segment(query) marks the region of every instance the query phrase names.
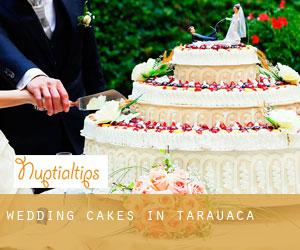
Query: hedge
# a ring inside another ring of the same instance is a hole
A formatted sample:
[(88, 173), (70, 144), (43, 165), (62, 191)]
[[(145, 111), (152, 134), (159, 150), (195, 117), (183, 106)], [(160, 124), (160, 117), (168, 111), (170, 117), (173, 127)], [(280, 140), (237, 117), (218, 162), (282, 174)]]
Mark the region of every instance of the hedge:
[[(107, 82), (107, 88), (115, 88), (126, 94), (130, 93), (132, 85), (130, 78), (133, 67), (138, 63), (145, 61), (148, 57), (156, 58), (166, 50), (171, 50), (177, 45), (190, 42), (190, 36), (185, 30), (186, 26), (190, 24), (194, 25), (199, 33), (205, 34), (211, 32), (211, 28), (222, 18), (232, 16), (232, 8), (236, 1), (226, 0), (156, 0), (92, 0), (92, 9), (95, 16), (95, 24), (96, 36), (99, 47), (100, 58)], [(245, 0), (240, 2), (244, 9), (246, 18), (251, 12), (250, 17), (254, 16), (253, 20), (248, 20), (249, 34), (245, 42), (250, 43), (254, 42), (256, 46), (265, 51), (269, 59), (275, 63), (278, 61), (300, 70), (300, 42), (299, 22), (300, 1), (287, 1), (284, 8), (279, 8), (281, 1), (272, 0), (266, 1), (259, 0), (253, 1)], [(272, 17), (286, 17), (288, 24), (279, 29), (273, 28)], [(270, 18), (266, 21), (260, 21), (256, 19), (261, 13), (266, 13)], [(228, 21), (222, 24), (221, 36), (225, 34), (229, 25)]]

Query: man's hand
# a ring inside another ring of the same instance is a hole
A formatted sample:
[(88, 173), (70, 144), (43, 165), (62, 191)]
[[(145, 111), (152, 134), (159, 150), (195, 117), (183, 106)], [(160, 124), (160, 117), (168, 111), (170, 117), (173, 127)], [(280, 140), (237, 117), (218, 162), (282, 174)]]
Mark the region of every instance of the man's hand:
[(63, 85), (59, 80), (47, 77), (48, 76), (37, 76), (29, 82), (27, 86), (27, 90), (33, 95), (36, 101), (38, 108), (42, 109), (46, 109), (49, 116), (56, 114), (63, 111), (68, 112), (70, 107), (68, 94)]

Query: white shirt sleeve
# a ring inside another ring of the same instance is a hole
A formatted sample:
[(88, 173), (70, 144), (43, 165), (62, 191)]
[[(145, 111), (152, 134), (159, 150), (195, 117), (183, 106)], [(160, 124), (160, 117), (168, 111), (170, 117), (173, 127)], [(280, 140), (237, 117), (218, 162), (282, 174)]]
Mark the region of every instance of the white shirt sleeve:
[(43, 71), (37, 68), (31, 68), (26, 72), (18, 83), (17, 85), (17, 89), (21, 90), (25, 88), (26, 88), (27, 84), (34, 78), (41, 75), (43, 76), (47, 76)]

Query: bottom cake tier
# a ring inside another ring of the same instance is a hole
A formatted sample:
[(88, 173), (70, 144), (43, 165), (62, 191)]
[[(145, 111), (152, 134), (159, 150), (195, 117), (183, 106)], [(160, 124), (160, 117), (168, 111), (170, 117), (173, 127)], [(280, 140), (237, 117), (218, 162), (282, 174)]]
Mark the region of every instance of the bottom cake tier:
[[(300, 149), (287, 148), (282, 150), (232, 151), (186, 151), (174, 150), (170, 152), (172, 160), (175, 164), (191, 171), (192, 175), (198, 178), (205, 183), (208, 193), (215, 194), (289, 194), (300, 193)], [(133, 181), (139, 176), (146, 172), (150, 168), (154, 162), (161, 161), (164, 157), (159, 150), (150, 148), (141, 148), (122, 146), (98, 142), (92, 139), (86, 139), (85, 146), (85, 154), (90, 155), (104, 154), (109, 156), (110, 183), (121, 181), (125, 183)]]

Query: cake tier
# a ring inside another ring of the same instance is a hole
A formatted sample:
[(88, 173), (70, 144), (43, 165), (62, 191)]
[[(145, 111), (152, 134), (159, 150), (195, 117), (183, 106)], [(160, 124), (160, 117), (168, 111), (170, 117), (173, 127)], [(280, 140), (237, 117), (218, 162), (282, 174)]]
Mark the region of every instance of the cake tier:
[[(276, 83), (262, 83), (256, 81), (255, 85), (251, 83), (241, 83), (242, 86), (238, 85), (221, 85), (203, 88), (203, 84), (196, 85), (196, 87), (194, 82), (192, 87), (191, 83), (182, 84), (178, 85), (175, 80), (171, 83), (158, 84), (155, 80), (147, 82), (133, 82), (133, 89), (131, 98), (136, 98), (140, 96), (139, 102), (160, 105), (174, 105), (200, 107), (208, 107), (212, 108), (223, 107), (235, 107), (239, 108), (254, 107), (260, 107), (266, 105), (283, 105), (296, 103), (300, 102), (300, 86), (292, 85), (284, 85), (280, 82)], [(167, 76), (165, 79), (169, 79)]]
[[(236, 121), (241, 123), (245, 123), (254, 120), (260, 122), (265, 122), (264, 113), (264, 107), (244, 108), (199, 108), (184, 106), (160, 106), (151, 104), (139, 103), (137, 106), (137, 110), (145, 120), (156, 121), (173, 121), (183, 123), (187, 122), (190, 123), (199, 123), (206, 124), (211, 126), (217, 123), (215, 122), (222, 121), (226, 123), (226, 124), (230, 124)], [(278, 105), (275, 107), (282, 109), (288, 109), (297, 111), (299, 114), (300, 110), (300, 103), (296, 104), (284, 105)]]
[(185, 81), (198, 81), (202, 82), (205, 81), (209, 84), (222, 81), (227, 82), (243, 80), (244, 81), (256, 79), (257, 72), (257, 68), (256, 64), (258, 63), (257, 51), (255, 47), (250, 46), (234, 48), (226, 48), (228, 49), (221, 48), (216, 45), (215, 49), (209, 48), (201, 49), (201, 47), (189, 46), (191, 47), (178, 47), (174, 49), (174, 55), (172, 61), (175, 65), (175, 70), (174, 74), (176, 78)]
[(140, 119), (135, 119), (127, 123), (123, 122), (115, 125), (97, 125), (93, 120), (92, 114), (85, 121), (85, 125), (82, 134), (86, 139), (84, 154), (105, 154), (109, 156), (109, 167), (111, 175), (110, 184), (118, 178), (112, 174), (118, 171), (122, 175), (121, 169), (127, 169), (131, 167), (133, 171), (122, 180), (130, 182), (142, 174), (145, 169), (149, 169), (157, 160), (162, 160), (163, 156), (159, 151), (168, 147), (171, 151), (171, 156), (175, 164), (188, 170), (203, 181), (210, 193), (300, 193), (300, 135), (281, 132), (268, 125), (249, 125), (243, 126), (239, 124), (232, 127), (227, 127), (223, 124), (218, 128), (213, 128), (184, 125), (175, 125), (169, 126), (156, 124), (144, 123)]
[(152, 123), (146, 123), (142, 120), (136, 120), (126, 123), (122, 123), (114, 125), (102, 125), (98, 126), (90, 115), (85, 121), (85, 125), (82, 131), (82, 135), (89, 139), (97, 141), (100, 143), (108, 143), (116, 145), (143, 148), (166, 149), (168, 146), (171, 150), (194, 151), (236, 151), (269, 150), (282, 150), (292, 148), (300, 148), (300, 135), (296, 134), (290, 134), (286, 132), (280, 132), (268, 125), (239, 125), (228, 126), (224, 125), (210, 128), (205, 125), (174, 124)]
[(300, 86), (284, 85), (265, 88), (266, 87), (253, 89), (248, 88), (244, 89), (234, 89), (229, 91), (224, 89), (213, 91), (206, 89), (196, 92), (194, 87), (189, 89), (150, 85), (146, 83), (134, 83), (132, 99), (143, 94), (140, 98), (139, 102), (136, 106), (137, 110), (145, 120), (156, 121), (160, 121), (198, 123), (206, 124), (210, 126), (221, 120), (228, 125), (236, 121), (244, 123), (251, 121), (265, 122), (264, 109), (267, 105), (275, 106), (278, 108), (295, 110), (300, 113)]
[(201, 47), (193, 46), (188, 46), (184, 47), (176, 47), (174, 50), (174, 54), (172, 59), (172, 63), (176, 65), (181, 65), (204, 66), (215, 66), (250, 65), (255, 64), (259, 62), (257, 54), (257, 49), (252, 46), (246, 46), (235, 48), (229, 48), (225, 49), (217, 47), (213, 48), (209, 48), (201, 49)]
[[(209, 193), (223, 194), (234, 193), (260, 194), (273, 193), (286, 193), (291, 194), (296, 193), (300, 194), (300, 152), (292, 149), (274, 150), (231, 152), (180, 151), (171, 151), (171, 158), (175, 164), (191, 171), (192, 175), (196, 176), (204, 182)], [(138, 177), (145, 173), (145, 169), (150, 169), (154, 162), (162, 162), (163, 156), (157, 149), (145, 148), (127, 147), (101, 143), (93, 139), (86, 139), (85, 146), (85, 154), (89, 155), (104, 154), (109, 156), (109, 170), (111, 174), (124, 168), (132, 167), (132, 169), (125, 177), (121, 178), (124, 173), (124, 171), (117, 176), (116, 174), (110, 177), (110, 184), (117, 180), (120, 177), (123, 183), (129, 183)]]

